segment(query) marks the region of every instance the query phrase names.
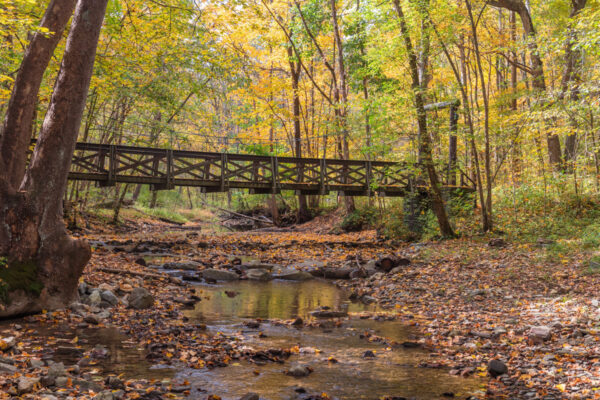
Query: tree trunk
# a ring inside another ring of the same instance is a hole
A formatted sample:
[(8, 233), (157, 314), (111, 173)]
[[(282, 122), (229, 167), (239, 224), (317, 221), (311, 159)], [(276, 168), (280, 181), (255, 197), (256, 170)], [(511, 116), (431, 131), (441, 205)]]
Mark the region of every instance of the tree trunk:
[(441, 191), (439, 179), (434, 166), (429, 135), (427, 129), (427, 120), (423, 95), (424, 88), (422, 87), (419, 75), (419, 69), (416, 56), (402, 7), (399, 0), (393, 0), (395, 8), (399, 18), (401, 32), (405, 45), (409, 60), (409, 68), (412, 80), (412, 89), (414, 93), (420, 141), (419, 148), (419, 152), (422, 156), (423, 168), (429, 178), (431, 188), (430, 189), (431, 202), (433, 211), (437, 218), (441, 234), (445, 237), (454, 237), (455, 235), (448, 218), (445, 207)]
[(491, 230), (493, 226), (492, 199), (492, 180), (491, 163), (489, 125), (489, 87), (486, 89), (485, 78), (482, 67), (481, 54), (479, 48), (479, 43), (476, 24), (472, 11), (470, 0), (465, 0), (465, 2), (471, 24), (473, 38), (474, 50), (477, 67), (481, 81), (480, 81), (484, 105), (484, 133), (485, 139), (484, 162), (484, 169), (486, 184), (486, 202), (485, 207), (487, 214), (487, 225), (484, 229), (484, 231)]
[[(338, 113), (338, 121), (342, 137), (341, 139), (343, 159), (349, 159), (348, 126), (347, 120), (348, 98), (348, 88), (347, 84), (345, 66), (343, 44), (338, 21), (336, 1), (331, 0), (332, 17), (332, 21), (335, 45), (337, 52), (337, 64), (339, 75), (339, 82), (335, 82), (336, 86), (336, 106), (339, 108)], [(348, 214), (355, 211), (355, 205), (354, 198), (350, 196), (344, 196), (345, 209)], [(344, 171), (345, 176), (348, 171)]]
[[(525, 34), (527, 37), (532, 67), (531, 72), (533, 78), (532, 83), (532, 87), (541, 94), (545, 94), (547, 88), (544, 76), (544, 71), (543, 62), (539, 54), (536, 38), (536, 33), (528, 6), (521, 0), (489, 0), (488, 4), (497, 7), (502, 7), (519, 14)], [(559, 168), (562, 163), (560, 139), (557, 134), (547, 133), (547, 145), (550, 163), (555, 168)]]
[[(567, 39), (565, 47), (565, 69), (561, 84), (561, 98), (567, 97), (571, 100), (575, 101), (579, 99), (579, 85), (581, 82), (581, 65), (582, 53), (580, 49), (575, 49), (574, 45), (577, 39), (577, 35), (576, 31), (570, 23), (567, 34)], [(573, 171), (572, 164), (575, 158), (577, 145), (577, 122), (571, 117), (571, 125), (574, 131), (567, 135), (565, 139), (565, 150), (564, 159), (565, 165), (568, 171)], [(570, 17), (572, 19), (578, 15), (587, 4), (587, 0), (571, 0), (572, 7)]]
[[(293, 51), (290, 45), (288, 48), (288, 60), (290, 68), (290, 73), (292, 80), (292, 103), (294, 135), (294, 147), (295, 157), (302, 158), (302, 143), (301, 134), (300, 111), (299, 82), (301, 71), (301, 64), (293, 59)], [(307, 202), (306, 195), (298, 194), (298, 208), (296, 218), (296, 223), (302, 223), (307, 221), (311, 218)], [(298, 182), (302, 182), (304, 171), (300, 166), (298, 172)]]
[(9, 183), (6, 174), (0, 176), (0, 259), (4, 266), (0, 272), (0, 297), (3, 304), (0, 317), (4, 317), (64, 307), (75, 297), (78, 280), (91, 254), (89, 245), (83, 241), (76, 241), (70, 238), (64, 226), (62, 199), (82, 117), (92, 72), (99, 35), (108, 0), (80, 0), (76, 9), (62, 62), (48, 110), (21, 191), (17, 192)]
[(24, 177), (27, 157), (27, 151), (31, 139), (33, 122), (39, 89), (46, 69), (55, 49), (61, 38), (67, 23), (75, 8), (76, 0), (52, 0), (48, 6), (41, 22), (40, 27), (48, 29), (52, 34), (48, 35), (41, 32), (35, 33), (26, 51), (16, 78), (0, 136), (0, 168), (6, 175), (9, 184), (18, 189)]

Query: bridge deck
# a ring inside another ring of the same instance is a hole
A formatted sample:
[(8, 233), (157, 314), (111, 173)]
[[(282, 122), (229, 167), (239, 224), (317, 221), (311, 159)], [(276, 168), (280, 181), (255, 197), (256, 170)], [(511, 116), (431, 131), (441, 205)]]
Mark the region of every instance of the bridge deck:
[[(96, 181), (101, 186), (111, 186), (117, 183), (150, 184), (153, 190), (165, 190), (180, 186), (200, 187), (207, 192), (225, 192), (232, 188), (249, 189), (251, 193), (277, 193), (282, 190), (294, 190), (304, 194), (326, 194), (334, 190), (348, 196), (368, 196), (376, 193), (387, 196), (403, 196), (414, 187), (419, 170), (413, 165), (404, 163), (370, 161), (283, 157), (190, 151), (85, 143), (77, 143), (68, 179)], [(464, 190), (473, 190), (465, 186)]]

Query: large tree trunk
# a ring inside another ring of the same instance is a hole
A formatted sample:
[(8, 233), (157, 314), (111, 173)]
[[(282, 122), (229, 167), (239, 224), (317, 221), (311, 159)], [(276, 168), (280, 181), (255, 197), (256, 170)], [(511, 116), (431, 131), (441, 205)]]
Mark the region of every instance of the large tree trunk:
[(61, 38), (67, 23), (75, 8), (76, 0), (52, 0), (48, 6), (41, 22), (40, 27), (47, 29), (52, 33), (48, 35), (40, 32), (34, 34), (26, 51), (15, 81), (2, 129), (0, 140), (0, 168), (6, 176), (9, 184), (18, 189), (24, 177), (27, 157), (26, 152), (30, 144), (35, 107), (37, 103), (38, 92), (46, 69), (55, 49)]
[(0, 317), (37, 312), (46, 309), (54, 309), (65, 306), (75, 297), (78, 280), (91, 254), (89, 245), (83, 241), (76, 241), (70, 238), (64, 227), (62, 199), (67, 183), (67, 178), (89, 87), (98, 39), (108, 0), (80, 0), (77, 6), (57, 81), (32, 159), (21, 189), (18, 193), (8, 182), (6, 175), (0, 176), (0, 259), (4, 266), (0, 271), (0, 296), (3, 306)]

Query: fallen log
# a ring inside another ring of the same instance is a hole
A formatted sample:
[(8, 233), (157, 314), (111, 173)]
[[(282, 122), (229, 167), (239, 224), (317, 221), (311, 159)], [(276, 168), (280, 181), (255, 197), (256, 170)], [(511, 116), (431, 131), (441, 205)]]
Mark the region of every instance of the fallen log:
[(122, 269), (109, 268), (103, 267), (99, 267), (94, 269), (97, 271), (115, 274), (119, 275), (123, 274), (142, 277), (142, 278), (157, 279), (166, 279), (173, 283), (178, 284), (183, 286), (186, 284), (182, 280), (176, 277), (171, 276), (164, 274), (147, 273)]

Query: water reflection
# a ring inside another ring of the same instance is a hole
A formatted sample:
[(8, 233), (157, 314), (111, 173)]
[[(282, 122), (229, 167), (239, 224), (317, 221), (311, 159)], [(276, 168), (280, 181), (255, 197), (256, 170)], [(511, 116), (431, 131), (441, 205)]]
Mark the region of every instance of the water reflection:
[[(300, 386), (313, 393), (325, 392), (339, 399), (377, 399), (383, 396), (399, 396), (432, 399), (444, 398), (441, 394), (451, 392), (458, 398), (465, 398), (476, 390), (479, 384), (477, 380), (452, 377), (446, 371), (418, 368), (418, 364), (425, 359), (426, 353), (416, 350), (392, 350), (360, 338), (361, 333), (368, 331), (400, 341), (406, 340), (413, 333), (406, 325), (397, 321), (378, 322), (371, 320), (352, 319), (344, 323), (342, 327), (328, 330), (304, 328), (300, 330), (263, 323), (259, 329), (267, 336), (260, 338), (258, 334), (243, 327), (242, 322), (250, 318), (279, 319), (290, 319), (299, 316), (306, 318), (309, 312), (320, 306), (327, 306), (337, 310), (347, 307), (349, 312), (378, 311), (376, 306), (350, 303), (345, 293), (324, 281), (311, 281), (298, 283), (273, 281), (268, 283), (246, 282), (235, 282), (217, 286), (198, 286), (197, 291), (205, 298), (192, 310), (188, 311), (188, 316), (206, 322), (212, 331), (244, 332), (245, 342), (257, 348), (310, 347), (319, 349), (319, 354), (295, 354), (286, 365), (272, 364), (257, 366), (253, 364), (239, 363), (227, 368), (208, 371), (185, 371), (180, 375), (190, 380), (196, 387), (221, 395), (225, 399), (236, 399), (250, 391), (259, 393), (261, 398), (274, 400), (296, 398), (295, 389)], [(291, 365), (298, 362), (311, 366), (315, 371), (308, 377), (300, 379), (286, 376), (283, 372)], [(376, 351), (377, 357), (371, 361), (362, 357), (366, 350)], [(335, 358), (339, 363), (328, 363), (329, 357)]]
[(276, 281), (268, 282), (257, 282), (241, 281), (218, 286), (197, 286), (197, 294), (203, 297), (208, 296), (209, 298), (197, 303), (194, 311), (189, 315), (205, 321), (226, 320), (232, 317), (272, 319), (290, 319), (299, 316), (304, 318), (308, 316), (310, 312), (324, 305), (336, 310), (343, 309), (351, 312), (370, 311), (376, 311), (377, 307), (349, 302), (346, 294), (329, 283), (323, 281), (316, 280), (301, 283), (295, 282)]

